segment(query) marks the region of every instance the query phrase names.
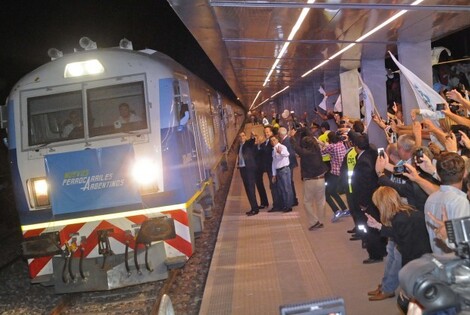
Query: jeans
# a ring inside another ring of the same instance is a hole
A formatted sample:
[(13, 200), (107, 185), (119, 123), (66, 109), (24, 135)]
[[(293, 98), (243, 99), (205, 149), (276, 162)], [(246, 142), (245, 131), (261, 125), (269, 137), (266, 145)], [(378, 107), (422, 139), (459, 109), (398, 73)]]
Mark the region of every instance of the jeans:
[(291, 183), (291, 171), (289, 167), (286, 167), (277, 171), (276, 178), (277, 179), (276, 184), (279, 193), (280, 205), (282, 210), (287, 209), (292, 207), (293, 203), (293, 195)]
[(394, 293), (397, 288), (398, 288), (399, 284), (398, 274), (402, 266), (402, 258), (400, 253), (397, 249), (396, 245), (393, 241), (389, 239), (386, 249), (387, 251), (387, 255), (383, 278), (382, 281), (382, 291), (386, 293)]

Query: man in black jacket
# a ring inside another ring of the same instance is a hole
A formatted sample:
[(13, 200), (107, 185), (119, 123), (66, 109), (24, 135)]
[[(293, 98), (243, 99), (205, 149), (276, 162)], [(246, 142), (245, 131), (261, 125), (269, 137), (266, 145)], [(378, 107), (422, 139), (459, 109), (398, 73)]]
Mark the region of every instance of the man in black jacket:
[(290, 130), (290, 142), (294, 149), (296, 154), (298, 154), (300, 158), (301, 173), (303, 190), (303, 201), (309, 223), (309, 231), (324, 227), (322, 221), (324, 220), (326, 203), (325, 194), (325, 174), (328, 170), (327, 166), (323, 163), (321, 151), (316, 139), (312, 136), (305, 136), (300, 141), (301, 145), (298, 144), (299, 142), (298, 138), (302, 131), (296, 136), (296, 130)]
[(256, 173), (257, 169), (256, 160), (256, 151), (255, 138), (253, 137), (248, 140), (245, 132), (239, 132), (240, 145), (238, 151), (238, 161), (237, 165), (240, 171), (243, 183), (251, 208), (251, 210), (245, 213), (249, 216), (258, 214), (259, 209), (256, 197), (255, 185), (256, 181)]
[[(354, 148), (357, 153), (357, 160), (351, 180), (352, 190), (352, 200), (357, 207), (363, 211), (362, 215), (358, 218), (359, 224), (366, 225), (367, 219), (364, 212), (370, 215), (380, 222), (380, 213), (374, 205), (372, 201), (372, 196), (375, 190), (378, 186), (378, 180), (375, 167), (377, 156), (376, 150), (370, 148), (367, 135), (360, 135), (354, 138)], [(380, 236), (380, 233), (374, 229), (369, 229), (364, 238), (369, 256), (370, 257), (362, 262), (368, 264), (382, 261), (386, 253), (386, 238)]]

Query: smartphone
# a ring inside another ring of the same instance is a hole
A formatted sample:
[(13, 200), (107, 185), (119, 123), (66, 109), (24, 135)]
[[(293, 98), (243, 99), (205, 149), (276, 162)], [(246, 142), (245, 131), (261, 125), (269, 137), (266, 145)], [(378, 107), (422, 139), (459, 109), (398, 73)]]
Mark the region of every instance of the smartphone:
[(416, 159), (416, 163), (418, 163), (418, 164), (423, 162), (422, 157), (423, 159), (424, 152), (423, 154), (423, 150), (424, 149), (420, 148), (416, 151), (415, 155)]
[(378, 156), (383, 157), (385, 157), (384, 148), (379, 148), (377, 149), (378, 155)]
[(436, 111), (441, 111), (445, 109), (445, 104), (443, 103), (439, 103), (437, 104), (436, 105)]
[(367, 230), (365, 225), (360, 224), (360, 226), (359, 224), (357, 228), (359, 228), (357, 229), (364, 233), (367, 233)]

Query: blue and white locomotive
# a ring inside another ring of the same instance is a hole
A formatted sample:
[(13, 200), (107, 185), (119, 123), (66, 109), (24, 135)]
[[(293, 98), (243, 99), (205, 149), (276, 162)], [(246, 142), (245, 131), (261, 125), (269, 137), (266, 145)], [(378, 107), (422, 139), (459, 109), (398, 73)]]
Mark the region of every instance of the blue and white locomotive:
[(185, 262), (194, 252), (194, 232), (203, 225), (201, 209), (210, 207), (213, 194), (217, 186), (226, 150), (234, 141), (238, 130), (236, 114), (243, 115), (243, 110), (224, 98), (204, 82), (167, 56), (153, 50), (133, 51), (128, 40), (123, 40), (118, 48), (100, 49), (87, 37), (79, 40), (83, 50), (65, 55), (50, 49), (52, 61), (24, 76), (14, 87), (2, 112), (2, 122), (8, 133), (9, 158), (16, 201), (24, 239), (23, 252), (28, 261), (32, 281), (53, 284), (57, 293), (112, 289), (167, 278), (168, 269)]

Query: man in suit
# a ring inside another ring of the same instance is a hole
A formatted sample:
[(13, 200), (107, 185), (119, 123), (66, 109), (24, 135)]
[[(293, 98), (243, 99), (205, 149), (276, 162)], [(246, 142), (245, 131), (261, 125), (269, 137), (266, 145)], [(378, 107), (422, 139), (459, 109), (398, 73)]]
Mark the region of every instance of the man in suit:
[(257, 166), (256, 177), (256, 187), (260, 198), (260, 202), (259, 209), (263, 209), (268, 207), (269, 205), (266, 189), (264, 185), (263, 175), (266, 170), (265, 169), (264, 164), (265, 154), (264, 152), (268, 142), (269, 144), (269, 138), (266, 142), (264, 135), (257, 135), (256, 144), (256, 162)]
[[(367, 219), (364, 212), (366, 212), (380, 222), (380, 214), (378, 210), (374, 205), (372, 201), (372, 196), (378, 185), (378, 180), (375, 168), (377, 157), (377, 152), (369, 147), (368, 138), (366, 134), (355, 137), (354, 142), (354, 149), (357, 153), (357, 161), (354, 167), (353, 174), (351, 179), (352, 191), (352, 202), (362, 211), (358, 219), (360, 225), (366, 226)], [(369, 256), (370, 257), (362, 262), (366, 264), (374, 263), (383, 261), (383, 258), (386, 254), (386, 238), (380, 236), (380, 233), (374, 229), (368, 229), (364, 236), (364, 239)]]
[(251, 210), (245, 213), (249, 216), (257, 215), (259, 211), (258, 203), (257, 203), (255, 187), (257, 166), (256, 163), (256, 151), (255, 138), (253, 133), (252, 138), (248, 139), (244, 131), (239, 133), (240, 145), (238, 151), (238, 166), (243, 183), (251, 208)]
[(273, 126), (269, 125), (264, 127), (265, 142), (260, 144), (259, 151), (260, 149), (260, 163), (258, 166), (261, 171), (260, 180), (262, 180), (265, 172), (267, 173), (269, 181), (269, 185), (271, 193), (273, 203), (272, 204), (273, 206), (268, 212), (282, 211), (282, 206), (280, 202), (279, 194), (277, 190), (276, 185), (273, 181), (272, 165), (273, 157), (272, 158), (273, 147), (269, 139), (274, 135), (274, 131)]

